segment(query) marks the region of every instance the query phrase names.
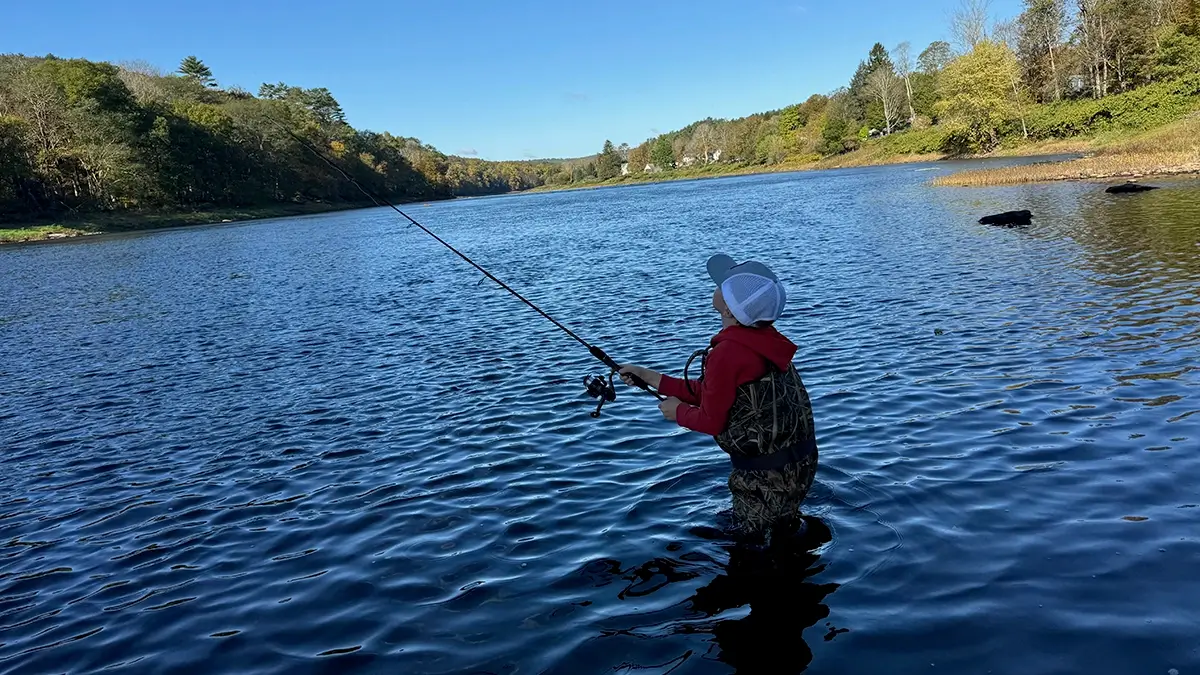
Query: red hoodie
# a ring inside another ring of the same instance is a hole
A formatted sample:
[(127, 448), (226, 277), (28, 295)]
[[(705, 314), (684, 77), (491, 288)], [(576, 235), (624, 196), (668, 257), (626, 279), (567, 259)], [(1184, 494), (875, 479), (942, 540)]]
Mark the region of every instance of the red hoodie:
[(781, 370), (787, 369), (797, 349), (796, 345), (772, 327), (752, 328), (736, 325), (724, 329), (712, 338), (703, 381), (690, 381), (698, 396), (691, 395), (684, 380), (663, 375), (659, 388), (661, 394), (682, 400), (677, 412), (677, 421), (680, 426), (715, 437), (725, 430), (730, 410), (735, 400), (737, 387), (763, 377), (768, 371), (768, 361)]

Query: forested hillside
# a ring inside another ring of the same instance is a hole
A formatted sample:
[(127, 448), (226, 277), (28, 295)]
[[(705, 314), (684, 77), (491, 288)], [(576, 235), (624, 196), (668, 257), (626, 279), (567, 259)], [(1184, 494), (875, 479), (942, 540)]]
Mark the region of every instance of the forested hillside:
[(36, 58), (0, 55), (0, 215), (17, 220), (35, 214), (156, 207), (242, 206), (304, 201), (357, 202), (365, 198), (288, 133), (293, 133), (329, 154), (368, 188), (393, 199), (426, 199), (505, 192), (542, 185), (550, 174), (560, 170), (559, 163), (495, 162), (448, 156), (416, 139), (350, 128), (337, 100), (326, 88), (304, 89), (280, 83), (262, 85), (256, 95), (234, 88), (221, 88), (203, 62), (193, 56), (183, 60), (178, 73), (163, 74), (146, 65), (115, 65), (78, 59)]

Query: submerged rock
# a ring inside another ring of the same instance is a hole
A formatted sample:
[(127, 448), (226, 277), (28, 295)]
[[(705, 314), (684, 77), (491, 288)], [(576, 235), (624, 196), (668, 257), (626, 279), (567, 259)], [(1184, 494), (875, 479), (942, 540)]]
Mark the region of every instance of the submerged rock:
[(1012, 211), (986, 216), (979, 220), (980, 224), (1003, 226), (1030, 225), (1032, 218), (1032, 213), (1028, 210), (1021, 210), (1017, 211)]
[(1160, 188), (1153, 186), (1143, 185), (1130, 181), (1122, 185), (1111, 186), (1106, 189), (1106, 193), (1113, 194), (1132, 193), (1143, 192)]

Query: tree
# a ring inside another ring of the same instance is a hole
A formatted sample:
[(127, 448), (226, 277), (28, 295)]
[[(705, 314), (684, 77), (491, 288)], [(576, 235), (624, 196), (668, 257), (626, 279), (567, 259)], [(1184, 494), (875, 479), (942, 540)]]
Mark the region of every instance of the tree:
[(1119, 91), (1125, 91), (1150, 83), (1153, 77), (1154, 63), (1160, 45), (1159, 30), (1155, 24), (1156, 19), (1151, 2), (1147, 0), (1142, 2), (1113, 2), (1107, 6), (1116, 28), (1112, 58), (1114, 67), (1115, 85)]
[(913, 106), (917, 116), (919, 125), (921, 117), (928, 118), (929, 123), (936, 122), (937, 116), (934, 107), (938, 99), (937, 76), (916, 71), (911, 77), (913, 87)]
[(1200, 71), (1200, 38), (1190, 36), (1178, 29), (1171, 29), (1161, 41), (1161, 48), (1156, 56), (1154, 73), (1156, 78), (1163, 79), (1171, 79), (1180, 78)]
[(953, 15), (951, 21), (951, 32), (961, 52), (970, 52), (980, 43), (988, 39), (989, 9), (990, 4), (989, 0), (960, 0), (960, 5)]
[(1154, 18), (1149, 1), (1130, 2), (1126, 0), (1077, 0), (1077, 24), (1073, 38), (1078, 46), (1089, 77), (1091, 94), (1096, 98), (1106, 96), (1114, 90), (1124, 90), (1146, 82), (1153, 71), (1154, 54), (1156, 50), (1153, 29)]
[(650, 149), (648, 141), (630, 149), (628, 160), (631, 173), (636, 174), (640, 174), (644, 172), (646, 165), (650, 163)]
[(960, 57), (947, 66), (940, 76), (940, 100), (935, 108), (950, 128), (946, 149), (954, 153), (985, 152), (994, 149), (999, 139), (999, 128), (1013, 116), (1010, 86), (1018, 66), (1012, 53), (1003, 45), (987, 39), (978, 43), (972, 51)]
[(829, 102), (829, 97), (819, 94), (814, 94), (807, 99), (800, 105), (799, 110), (800, 126), (808, 126), (812, 120), (824, 112)]
[(783, 140), (776, 133), (771, 133), (760, 139), (756, 147), (756, 160), (760, 163), (771, 165), (780, 163), (786, 158), (786, 151)]
[(911, 79), (913, 68), (910, 42), (901, 42), (893, 51), (892, 58), (897, 73), (903, 80), (909, 112), (909, 123), (911, 127), (916, 124), (916, 114), (913, 104), (913, 92)]
[(713, 126), (714, 161), (719, 161), (723, 160), (727, 162), (731, 160), (731, 151), (733, 144), (733, 133), (732, 124), (723, 122)]
[(328, 124), (345, 124), (345, 114), (339, 103), (327, 88), (321, 87), (313, 89), (304, 90), (303, 104), (319, 119)]
[[(1015, 48), (1019, 34), (1019, 28), (1014, 20), (1000, 22), (995, 26), (994, 33), (996, 37), (995, 41), (1008, 51), (1016, 62)], [(1014, 103), (1021, 122), (1024, 139), (1029, 137), (1028, 127), (1025, 115), (1020, 84), (1020, 67), (1009, 72)]]
[(801, 106), (797, 104), (786, 107), (779, 113), (779, 132), (784, 135), (792, 133), (799, 129), (804, 124), (801, 120)]
[(651, 163), (661, 169), (669, 169), (674, 167), (674, 153), (671, 142), (666, 136), (659, 136), (655, 141), (651, 149), (650, 156)]
[(934, 41), (918, 56), (919, 70), (925, 74), (935, 76), (945, 68), (953, 58), (951, 46), (947, 41)]
[(28, 164), (29, 154), (24, 142), (25, 132), (23, 120), (15, 117), (6, 117), (0, 113), (0, 216), (7, 211), (28, 208), (26, 201), (34, 196), (21, 188), (33, 170)]
[(1059, 74), (1059, 53), (1067, 23), (1066, 0), (1025, 0), (1025, 9), (1018, 18), (1018, 33), (1016, 48), (1026, 80), (1042, 100), (1060, 100), (1062, 96), (1062, 80)]
[(287, 102), (301, 107), (307, 110), (323, 123), (328, 124), (345, 124), (345, 115), (340, 104), (327, 88), (303, 89), (280, 82), (275, 84), (264, 83), (260, 86), (258, 95), (262, 98)]
[(894, 71), (894, 66), (886, 49), (881, 43), (875, 43), (865, 61), (861, 62), (850, 84), (848, 91), (849, 97), (846, 110), (847, 119), (858, 123), (869, 119), (868, 107), (875, 98), (867, 91), (868, 79), (871, 74), (880, 68), (885, 67)]
[(618, 176), (620, 172), (621, 159), (614, 146), (610, 140), (606, 140), (602, 150), (596, 160), (596, 176), (601, 180), (607, 180)]
[(195, 56), (187, 56), (181, 62), (178, 71), (185, 78), (190, 79), (207, 87), (216, 87), (216, 82), (210, 69), (199, 59)]
[(899, 112), (904, 100), (904, 87), (903, 82), (891, 68), (878, 68), (868, 77), (867, 90), (874, 99), (880, 103), (882, 109), (884, 124), (888, 134), (892, 133), (894, 125), (900, 116)]
[(707, 122), (703, 122), (694, 129), (688, 148), (689, 153), (700, 156), (707, 165), (710, 161), (712, 152), (716, 149), (715, 136), (711, 123)]
[(818, 148), (822, 155), (834, 155), (843, 153), (855, 148), (858, 142), (855, 135), (856, 127), (856, 122), (850, 119), (852, 102), (848, 91), (844, 89), (834, 93), (830, 98), (826, 111), (826, 121), (821, 134), (821, 141)]
[(120, 69), (119, 76), (138, 101), (144, 104), (149, 103), (165, 103), (169, 98), (168, 90), (163, 84), (166, 75), (155, 66), (145, 61), (132, 61), (119, 64)]
[(687, 154), (688, 137), (682, 133), (677, 133), (672, 135), (671, 143), (674, 162), (678, 165), (682, 165)]

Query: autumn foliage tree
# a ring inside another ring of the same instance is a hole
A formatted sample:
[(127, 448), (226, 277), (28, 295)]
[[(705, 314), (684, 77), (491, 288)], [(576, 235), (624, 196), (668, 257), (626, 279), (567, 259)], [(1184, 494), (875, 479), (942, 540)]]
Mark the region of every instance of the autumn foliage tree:
[(939, 91), (941, 99), (935, 107), (949, 129), (948, 148), (957, 153), (989, 152), (999, 144), (1001, 126), (1016, 116), (1010, 84), (1017, 75), (1016, 57), (1003, 44), (986, 39), (976, 43), (972, 50), (950, 63), (940, 75)]

